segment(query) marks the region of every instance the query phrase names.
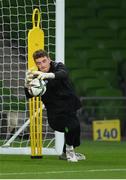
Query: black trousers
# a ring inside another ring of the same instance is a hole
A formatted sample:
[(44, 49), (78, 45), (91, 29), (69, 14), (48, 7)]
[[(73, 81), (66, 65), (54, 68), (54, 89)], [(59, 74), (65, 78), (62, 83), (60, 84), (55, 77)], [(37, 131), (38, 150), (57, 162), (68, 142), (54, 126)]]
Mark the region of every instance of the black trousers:
[(74, 148), (80, 145), (80, 125), (77, 126), (77, 127), (69, 131), (64, 133), (65, 139), (64, 147), (63, 148), (63, 152), (66, 153), (66, 144), (74, 147)]
[[(74, 147), (74, 148), (80, 145), (80, 123), (77, 117), (76, 112), (67, 112), (62, 113), (55, 113), (51, 114), (53, 113), (48, 113), (48, 119), (49, 123), (52, 128), (53, 129), (60, 132), (64, 132), (65, 140), (65, 144), (69, 145)], [(64, 150), (62, 151), (65, 151), (65, 146), (64, 144)]]
[(80, 145), (80, 126), (77, 126), (77, 127), (67, 132), (65, 132), (65, 143), (69, 145), (73, 145), (75, 147)]
[(48, 120), (49, 124), (51, 127), (53, 129), (60, 132), (70, 132), (75, 131), (76, 127), (77, 128), (79, 132), (80, 129), (79, 129), (80, 124), (76, 114), (76, 112), (63, 112), (59, 113), (53, 112), (49, 112), (47, 111)]

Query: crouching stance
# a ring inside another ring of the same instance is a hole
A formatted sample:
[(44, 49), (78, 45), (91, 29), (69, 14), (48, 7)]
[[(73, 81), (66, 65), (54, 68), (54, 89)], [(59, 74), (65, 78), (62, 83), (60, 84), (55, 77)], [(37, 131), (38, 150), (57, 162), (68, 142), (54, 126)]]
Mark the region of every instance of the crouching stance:
[(48, 122), (52, 129), (60, 132), (64, 132), (65, 139), (65, 143), (63, 148), (63, 152), (61, 156), (60, 155), (60, 159), (65, 159), (72, 162), (76, 162), (79, 160), (85, 159), (85, 156), (81, 154), (77, 153), (74, 152), (74, 148), (80, 145), (80, 124), (76, 114), (77, 110), (81, 107), (81, 104), (79, 99), (76, 95), (74, 91), (68, 76), (68, 72), (66, 68), (63, 63), (59, 62), (58, 63), (51, 60), (49, 56), (46, 51), (40, 49), (35, 52), (34, 51), (33, 57), (37, 67), (38, 67), (38, 71), (36, 71), (30, 72), (26, 74), (25, 83), (25, 91), (27, 98), (33, 97), (32, 96), (29, 90), (29, 85), (33, 78), (36, 77), (43, 80), (46, 80), (47, 84), (46, 85), (46, 91), (45, 93), (40, 96), (42, 96), (42, 100), (47, 110)]

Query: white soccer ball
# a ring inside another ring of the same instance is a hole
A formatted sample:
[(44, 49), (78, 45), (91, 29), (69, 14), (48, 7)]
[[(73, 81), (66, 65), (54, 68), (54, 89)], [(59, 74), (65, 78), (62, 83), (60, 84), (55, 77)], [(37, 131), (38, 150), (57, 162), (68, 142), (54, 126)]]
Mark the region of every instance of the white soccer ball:
[(46, 84), (44, 80), (41, 80), (36, 78), (32, 80), (30, 84), (29, 93), (34, 96), (39, 96), (43, 95), (46, 91)]

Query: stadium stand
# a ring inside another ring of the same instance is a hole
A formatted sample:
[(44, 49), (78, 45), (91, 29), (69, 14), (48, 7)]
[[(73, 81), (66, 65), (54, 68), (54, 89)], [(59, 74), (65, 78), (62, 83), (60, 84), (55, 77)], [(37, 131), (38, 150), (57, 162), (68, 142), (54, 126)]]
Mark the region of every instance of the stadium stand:
[(92, 59), (92, 61), (89, 61), (89, 64), (91, 65), (89, 65), (91, 69), (93, 69), (97, 71), (100, 70), (115, 70), (116, 72), (117, 67), (117, 63), (111, 59), (104, 59), (106, 58), (103, 59), (99, 58), (101, 59), (96, 58), (98, 59)]
[[(126, 15), (125, 14), (125, 10), (120, 8), (123, 6), (119, 0), (111, 1), (113, 0), (107, 1), (96, 1), (90, 0), (92, 1), (80, 1), (82, 7), (75, 7), (76, 2), (74, 0), (70, 3), (66, 1), (66, 38), (66, 65), (69, 64), (69, 66), (71, 77), (75, 80), (80, 77), (84, 81), (79, 83), (79, 88), (76, 89), (82, 88), (79, 92), (83, 91), (83, 87), (89, 85), (84, 85), (85, 78), (84, 71), (86, 71), (87, 77), (90, 77), (91, 69), (97, 73), (97, 76), (100, 76), (108, 81), (109, 84), (115, 88), (119, 89), (118, 82), (117, 68), (118, 64), (125, 56), (125, 52), (126, 46), (125, 39), (120, 39), (120, 34), (122, 34), (126, 27), (125, 22)], [(73, 67), (75, 68), (70, 68), (70, 65), (73, 66), (74, 62), (73, 61), (77, 58), (78, 60), (76, 63), (80, 64)], [(67, 24), (69, 27), (69, 32), (71, 31), (72, 33), (67, 34)], [(72, 37), (75, 31), (75, 39)], [(87, 68), (90, 71), (88, 76)], [(79, 76), (78, 72), (81, 68)], [(124, 4), (124, 0), (122, 3)], [(83, 54), (82, 56), (79, 54)], [(76, 26), (75, 24), (76, 21)], [(80, 65), (80, 69), (79, 66)]]
[(106, 88), (111, 86), (109, 82), (104, 78), (105, 79), (98, 77), (100, 78), (96, 78), (95, 77), (91, 78), (79, 79), (80, 80), (76, 81), (75, 85), (76, 83), (76, 88), (77, 92), (81, 95), (79, 96), (88, 96), (86, 97), (90, 96), (93, 96), (95, 91), (97, 90), (95, 89), (105, 88), (106, 86)]
[[(82, 113), (82, 119), (88, 123), (89, 122), (91, 123), (93, 119), (116, 118), (120, 118), (123, 129), (123, 134), (125, 134), (123, 125), (124, 125), (123, 121), (125, 121), (125, 100), (122, 100), (126, 92), (126, 74), (126, 70), (125, 65), (121, 69), (119, 65), (123, 62), (122, 61), (126, 62), (126, 22), (126, 13), (125, 15), (126, 1), (124, 0), (111, 0), (107, 1), (103, 0), (85, 0), (87, 1), (80, 0), (79, 3), (75, 0), (70, 1), (72, 2), (66, 1), (66, 56), (65, 60), (67, 65), (69, 65), (70, 74), (74, 85), (76, 90), (80, 96), (89, 97), (88, 101), (88, 99), (84, 99), (83, 104), (85, 114)], [(67, 26), (72, 33), (67, 34)], [(72, 69), (74, 62), (72, 61), (76, 61), (77, 66), (75, 66)], [(104, 100), (104, 98), (108, 98), (110, 100)], [(102, 99), (96, 99), (101, 96)], [(119, 69), (121, 73), (118, 73)], [(74, 33), (76, 35), (73, 37)], [(90, 99), (94, 97), (95, 99)]]
[(103, 78), (104, 78), (108, 81), (109, 81), (111, 85), (113, 88), (117, 88), (118, 90), (119, 86), (119, 78), (117, 72), (114, 70), (110, 70), (106, 69), (108, 70), (98, 70), (97, 72), (97, 76)]
[(121, 90), (112, 88), (102, 88), (104, 89), (99, 89), (95, 91), (95, 96), (108, 97), (122, 97), (123, 95)]
[(98, 77), (97, 76), (97, 75), (96, 71), (95, 71), (91, 69), (84, 69), (86, 70), (80, 69), (76, 69), (72, 71), (70, 75), (72, 80), (75, 81), (77, 81), (81, 79), (84, 79), (89, 78), (87, 79), (92, 78)]
[[(106, 88), (97, 90), (96, 89), (95, 96), (107, 97), (111, 97), (110, 99), (106, 99), (99, 101), (97, 105), (97, 118), (103, 118), (103, 117), (112, 119), (113, 118), (118, 118), (123, 120), (125, 117), (125, 111), (123, 107), (124, 107), (124, 103), (122, 91), (120, 90), (118, 90), (113, 88), (107, 89), (109, 88), (105, 89)], [(113, 97), (116, 97), (120, 99), (116, 100), (118, 99), (111, 99)]]

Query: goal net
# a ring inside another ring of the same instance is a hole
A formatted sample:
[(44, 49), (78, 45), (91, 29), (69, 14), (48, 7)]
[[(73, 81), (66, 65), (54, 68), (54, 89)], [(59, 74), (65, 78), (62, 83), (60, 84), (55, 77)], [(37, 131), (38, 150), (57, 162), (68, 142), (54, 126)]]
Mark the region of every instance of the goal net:
[[(28, 45), (27, 40), (28, 36), (28, 32), (32, 27), (32, 13), (34, 8), (38, 8), (41, 14), (41, 18), (40, 25), (44, 32), (45, 50), (47, 50), (49, 54), (52, 59), (60, 60), (64, 59), (63, 42), (64, 37), (63, 28), (64, 21), (63, 23), (64, 0), (5, 0), (0, 2), (0, 154), (30, 154), (31, 152), (30, 148), (29, 119), (29, 113), (28, 102), (25, 96), (24, 89), (24, 83), (25, 73), (27, 69)], [(50, 154), (54, 155), (62, 153), (63, 141), (64, 137), (63, 133), (55, 132), (52, 130), (48, 123), (48, 119), (46, 113), (46, 109), (43, 108), (43, 130), (42, 134), (43, 138), (43, 154)]]

